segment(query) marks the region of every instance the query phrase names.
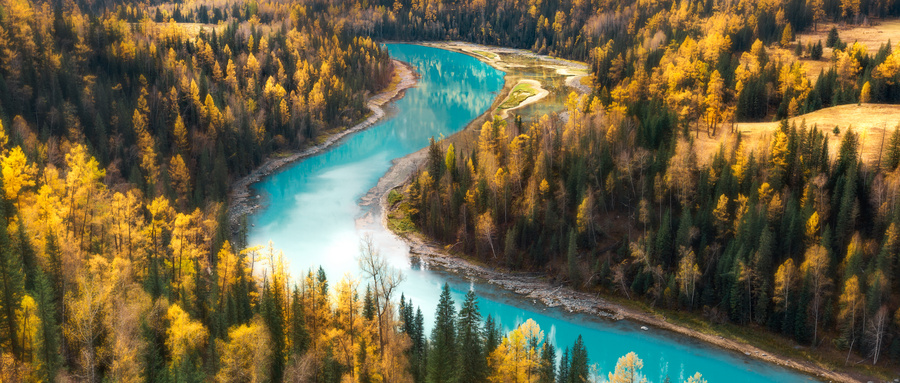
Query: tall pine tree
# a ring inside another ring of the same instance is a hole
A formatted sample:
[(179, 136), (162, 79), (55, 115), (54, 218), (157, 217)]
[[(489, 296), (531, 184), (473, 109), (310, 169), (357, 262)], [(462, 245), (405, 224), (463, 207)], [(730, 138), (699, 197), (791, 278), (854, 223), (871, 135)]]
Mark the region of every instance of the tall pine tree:
[(449, 285), (445, 283), (442, 290), (436, 312), (434, 329), (432, 330), (428, 362), (428, 381), (435, 383), (454, 382), (457, 357), (456, 342), (456, 315), (454, 303), (451, 297)]

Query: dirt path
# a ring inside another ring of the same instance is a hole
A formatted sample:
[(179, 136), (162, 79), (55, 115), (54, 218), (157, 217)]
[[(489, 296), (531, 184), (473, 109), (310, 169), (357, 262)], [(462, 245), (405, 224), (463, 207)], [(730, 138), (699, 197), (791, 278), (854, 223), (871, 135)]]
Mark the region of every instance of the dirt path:
[(393, 60), (395, 67), (395, 84), (388, 89), (369, 98), (366, 105), (372, 112), (370, 116), (363, 121), (347, 129), (328, 137), (323, 143), (292, 153), (286, 157), (269, 158), (260, 166), (246, 176), (232, 183), (230, 189), (229, 222), (234, 233), (239, 225), (239, 221), (242, 216), (251, 214), (263, 207), (259, 195), (253, 196), (250, 186), (281, 168), (298, 160), (320, 153), (348, 135), (370, 127), (385, 116), (384, 105), (393, 100), (402, 96), (405, 90), (415, 85), (417, 81), (417, 74), (413, 68), (407, 64), (397, 60)]

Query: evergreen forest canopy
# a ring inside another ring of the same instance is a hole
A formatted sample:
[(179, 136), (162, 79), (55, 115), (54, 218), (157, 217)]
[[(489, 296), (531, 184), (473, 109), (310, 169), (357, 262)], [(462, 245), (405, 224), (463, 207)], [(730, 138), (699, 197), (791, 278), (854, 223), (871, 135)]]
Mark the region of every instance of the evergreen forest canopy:
[[(897, 1), (801, 0), (755, 2), (677, 1), (347, 1), (146, 3), (0, 0), (0, 376), (11, 381), (276, 381), (298, 379), (321, 381), (504, 381), (581, 382), (592, 376), (582, 343), (572, 344), (555, 368), (556, 352), (532, 321), (502, 335), (490, 318), (482, 321), (469, 298), (457, 314), (446, 295), (435, 318), (436, 328), (426, 342), (422, 315), (388, 293), (390, 282), (368, 277), (369, 293), (361, 299), (353, 293), (361, 281), (346, 278), (331, 286), (322, 272), (289, 279), (273, 247), (249, 247), (227, 229), (228, 184), (272, 156), (318, 142), (329, 132), (352, 125), (366, 114), (365, 98), (390, 86), (394, 63), (374, 39), (452, 39), (523, 48), (591, 63), (593, 94), (568, 99), (568, 120), (547, 117), (530, 126), (494, 121), (483, 126), (477, 148), (458, 153), (434, 144), (426, 170), (415, 178), (402, 202), (421, 231), (447, 242), (461, 241), (466, 252), (498, 265), (545, 271), (580, 288), (603, 290), (703, 314), (710, 320), (766, 327), (816, 347), (835, 347), (880, 365), (900, 361), (900, 253), (898, 194), (900, 133), (893, 133), (880, 163), (862, 163), (857, 133), (845, 131), (838, 157), (830, 159), (823, 133), (812, 127), (783, 125), (767, 148), (724, 147), (706, 164), (693, 155), (691, 135), (715, 136), (732, 121), (790, 117), (836, 104), (899, 101), (900, 53), (887, 43), (874, 53), (833, 33), (823, 42), (796, 44), (794, 34), (830, 21), (851, 24), (900, 13)], [(629, 353), (609, 379), (633, 377), (642, 363)], [(813, 81), (800, 58), (834, 63)], [(624, 228), (608, 224), (616, 216), (630, 218)]]

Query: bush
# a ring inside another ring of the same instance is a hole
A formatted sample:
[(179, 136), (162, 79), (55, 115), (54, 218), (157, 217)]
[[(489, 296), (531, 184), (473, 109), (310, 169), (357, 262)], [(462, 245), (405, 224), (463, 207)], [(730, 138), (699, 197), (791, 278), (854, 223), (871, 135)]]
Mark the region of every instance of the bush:
[(388, 195), (388, 206), (392, 206), (404, 199), (403, 195), (395, 190), (391, 190)]

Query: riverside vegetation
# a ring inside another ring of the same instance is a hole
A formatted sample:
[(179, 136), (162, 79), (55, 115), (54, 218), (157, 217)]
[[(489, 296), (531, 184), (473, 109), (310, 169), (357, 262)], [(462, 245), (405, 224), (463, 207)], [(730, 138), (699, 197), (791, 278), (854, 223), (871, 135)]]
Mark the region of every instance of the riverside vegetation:
[[(669, 297), (682, 309), (704, 311), (710, 319), (766, 326), (818, 347), (835, 347), (883, 367), (900, 356), (897, 254), (897, 169), (900, 133), (887, 138), (884, 158), (865, 164), (857, 158), (858, 135), (847, 129), (839, 158), (827, 158), (818, 129), (784, 126), (765, 149), (722, 148), (709, 165), (699, 166), (690, 149), (690, 134), (716, 135), (725, 121), (790, 116), (840, 103), (897, 101), (900, 55), (887, 43), (875, 53), (830, 34), (833, 65), (812, 84), (795, 56), (820, 59), (821, 47), (794, 43), (793, 35), (827, 19), (853, 23), (899, 13), (895, 2), (803, 1), (718, 3), (713, 1), (512, 1), (236, 2), (204, 1), (188, 3), (0, 0), (0, 162), (3, 194), (0, 209), (0, 374), (4, 381), (368, 381), (582, 381), (594, 376), (577, 341), (555, 369), (553, 351), (529, 321), (505, 336), (473, 314), (474, 299), (465, 301), (459, 314), (445, 301), (429, 342), (403, 299), (395, 303), (378, 268), (370, 268), (368, 299), (354, 295), (359, 282), (348, 277), (330, 286), (325, 274), (313, 272), (291, 281), (273, 247), (248, 246), (228, 233), (224, 205), (229, 183), (277, 153), (297, 150), (365, 117), (365, 97), (385, 88), (394, 76), (390, 57), (372, 38), (456, 39), (524, 48), (590, 62), (595, 81), (591, 96), (571, 99), (567, 121), (545, 118), (529, 130), (497, 121), (485, 125), (479, 147), (457, 154), (434, 146), (428, 171), (416, 177), (406, 201), (423, 231), (499, 264), (547, 270), (585, 288), (603, 288), (660, 302)], [(629, 353), (608, 378), (629, 382), (640, 376), (640, 359)], [(630, 218), (618, 226), (604, 223), (616, 215)], [(456, 351), (484, 344), (482, 354)]]

